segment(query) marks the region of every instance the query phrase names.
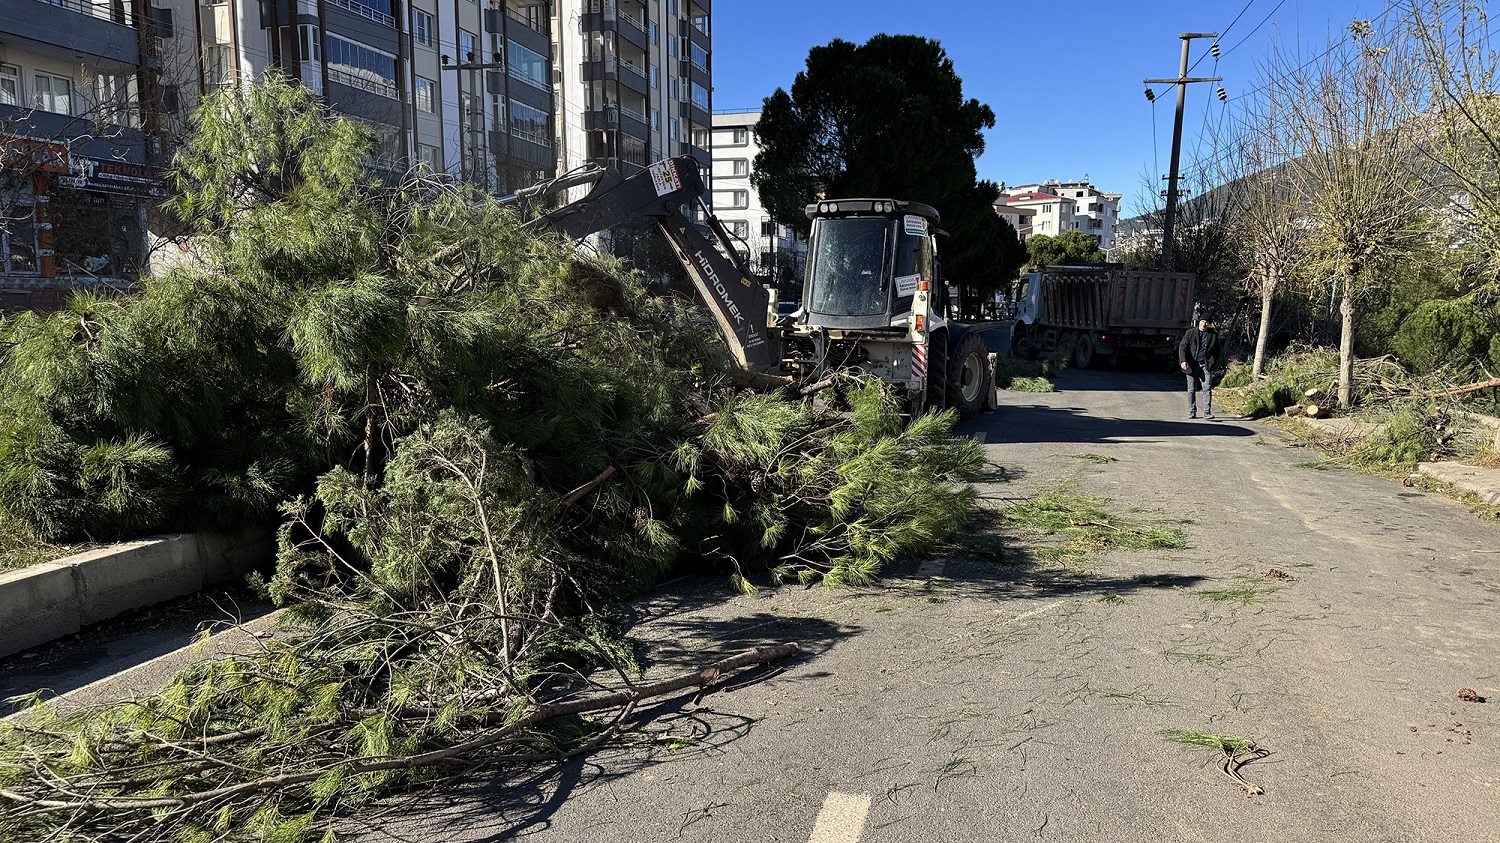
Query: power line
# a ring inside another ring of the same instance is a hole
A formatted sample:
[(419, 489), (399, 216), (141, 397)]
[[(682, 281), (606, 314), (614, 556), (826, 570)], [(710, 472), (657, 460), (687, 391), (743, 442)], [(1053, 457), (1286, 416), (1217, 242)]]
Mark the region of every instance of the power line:
[[(1241, 10), (1237, 16), (1231, 21), (1229, 25), (1220, 30), (1218, 38), (1224, 37), (1249, 9), (1256, 0), (1249, 0)], [(1189, 68), (1189, 73), (1209, 54), (1205, 53)], [(1217, 63), (1218, 57), (1214, 57)]]
[(1263, 27), (1268, 20), (1285, 4), (1286, 0), (1281, 0), (1256, 26), (1250, 33), (1223, 52), (1225, 56), (1244, 43)]
[[(1231, 101), (1250, 96), (1265, 89), (1275, 82), (1280, 81), (1295, 73), (1299, 72), (1330, 54), (1336, 49), (1345, 44), (1351, 36), (1351, 33), (1347, 33), (1341, 38), (1332, 44), (1323, 52), (1303, 63), (1296, 68), (1278, 77), (1244, 93), (1232, 98)], [(1384, 9), (1374, 20), (1383, 21), (1403, 0), (1390, 0)]]

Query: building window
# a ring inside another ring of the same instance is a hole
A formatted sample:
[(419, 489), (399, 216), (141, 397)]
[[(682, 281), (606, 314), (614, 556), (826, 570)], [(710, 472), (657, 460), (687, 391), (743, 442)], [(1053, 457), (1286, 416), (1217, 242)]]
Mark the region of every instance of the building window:
[(0, 105), (20, 106), (21, 101), (20, 70), (17, 66), (0, 64)]
[(659, 32), (657, 23), (655, 21), (651, 21), (648, 26), (649, 41), (651, 45), (657, 45), (658, 43)]
[(710, 34), (709, 29), (709, 17), (706, 15), (698, 15), (691, 18), (691, 23), (694, 28), (706, 36)]
[(749, 169), (749, 161), (746, 159), (735, 159), (731, 161), (732, 167), (732, 175), (739, 176), (748, 175)]
[(730, 220), (725, 223), (730, 233), (735, 236), (741, 238), (747, 238), (749, 234), (749, 225), (747, 221), (741, 220)]
[(653, 88), (659, 88), (659, 68), (653, 65), (649, 70), (650, 86)]
[(761, 228), (761, 235), (764, 237), (772, 237), (776, 236), (776, 223), (769, 220), (763, 220)]
[(45, 73), (36, 73), (34, 77), (33, 99), (35, 108), (54, 113), (72, 115), (72, 83), (70, 79)]
[(543, 91), (548, 89), (547, 62), (543, 56), (513, 41), (508, 41), (508, 64), (511, 76)]
[(710, 110), (709, 90), (704, 86), (700, 85), (693, 81), (690, 85), (691, 99), (693, 104), (706, 111)]
[(694, 126), (691, 132), (691, 143), (701, 149), (708, 149), (711, 145), (711, 133), (710, 129)]
[(668, 55), (671, 57), (677, 57), (677, 37), (668, 35)]
[(679, 98), (678, 82), (676, 78), (669, 76), (668, 91), (668, 98), (676, 102)]
[(229, 84), (231, 80), (230, 51), (229, 46), (225, 44), (217, 44), (206, 47), (204, 55), (205, 69), (208, 84), (218, 86)]
[(471, 33), (461, 30), (459, 31), (459, 56), (458, 58), (460, 62), (471, 62), (476, 60), (475, 52), (476, 44), (475, 36)]
[(437, 146), (418, 144), (418, 160), (420, 169), (430, 172), (438, 172), (442, 170), (441, 157), (441, 151)]
[(93, 82), (93, 103), (99, 119), (115, 125), (124, 126), (135, 126), (135, 116), (130, 94), (130, 77), (125, 75), (112, 75), (100, 73), (95, 76)]
[(418, 76), (415, 81), (414, 96), (415, 107), (420, 111), (430, 113), (436, 113), (436, 107), (437, 99), (435, 82)]
[(707, 51), (695, 43), (690, 43), (690, 61), (692, 65), (706, 72), (709, 70), (709, 59)]
[(652, 131), (659, 132), (661, 128), (660, 123), (660, 111), (657, 109), (651, 109), (650, 118), (650, 124)]
[(748, 145), (748, 128), (744, 127), (737, 127), (733, 129), (731, 143), (734, 145)]
[(433, 46), (433, 34), (434, 28), (432, 15), (418, 10), (413, 10), (413, 34), (416, 42), (429, 47)]
[(338, 82), (392, 98), (396, 97), (395, 75), (396, 71), (396, 61), (394, 56), (366, 45), (351, 41), (332, 34), (327, 34), (327, 59), (331, 76)]
[(680, 121), (674, 118), (669, 118), (669, 125), (668, 139), (674, 141), (681, 141), (681, 126)]
[(322, 58), (321, 47), (321, 34), (318, 26), (305, 24), (299, 26), (299, 60), (304, 61), (321, 62)]
[(509, 105), (509, 129), (513, 136), (545, 146), (549, 144), (548, 116), (546, 112), (512, 99)]
[(714, 190), (713, 195), (713, 207), (728, 209), (743, 209), (748, 208), (748, 190)]

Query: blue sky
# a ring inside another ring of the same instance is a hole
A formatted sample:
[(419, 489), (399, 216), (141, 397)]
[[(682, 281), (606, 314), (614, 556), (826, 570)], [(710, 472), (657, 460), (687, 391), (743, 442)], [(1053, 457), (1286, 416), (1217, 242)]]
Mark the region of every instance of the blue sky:
[[(1274, 34), (1321, 49), (1355, 17), (1376, 18), (1392, 0), (1259, 0), (1036, 2), (1005, 0), (718, 0), (713, 6), (714, 109), (752, 109), (778, 87), (789, 87), (811, 47), (839, 38), (860, 43), (880, 32), (922, 35), (942, 42), (964, 82), (965, 95), (989, 104), (998, 117), (977, 167), (981, 177), (1010, 184), (1088, 178), (1102, 189), (1124, 194), (1124, 213), (1135, 214), (1148, 173), (1167, 173), (1176, 89), (1157, 84), (1155, 107), (1144, 98), (1142, 79), (1176, 76), (1182, 32), (1221, 32), (1222, 60), (1205, 57), (1190, 76), (1220, 76), (1230, 98), (1253, 90)], [(1184, 124), (1184, 161), (1212, 149), (1207, 123), (1219, 125), (1229, 117), (1210, 84), (1189, 85)], [(1194, 41), (1192, 58), (1207, 54), (1209, 41)]]

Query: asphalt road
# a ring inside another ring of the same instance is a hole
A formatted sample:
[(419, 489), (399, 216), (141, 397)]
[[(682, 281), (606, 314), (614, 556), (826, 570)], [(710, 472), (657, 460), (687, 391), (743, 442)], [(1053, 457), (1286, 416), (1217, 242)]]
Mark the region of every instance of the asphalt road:
[[(870, 841), (874, 843), (1013, 841), (1500, 841), (1500, 531), (1453, 502), (1352, 472), (1303, 467), (1311, 458), (1252, 422), (1187, 420), (1176, 377), (1142, 372), (1067, 371), (1052, 394), (1004, 393), (1002, 408), (961, 426), (962, 433), (982, 436), (995, 469), (982, 488), (994, 505), (1058, 486), (1108, 498), (1117, 517), (1180, 525), (1191, 538), (1189, 550), (1119, 552), (1096, 559), (1080, 575), (1013, 547), (1000, 565), (942, 556), (899, 568), (882, 587), (864, 590), (783, 589), (730, 598), (717, 580), (681, 580), (635, 608), (635, 635), (650, 643), (655, 678), (764, 642), (799, 641), (811, 654), (736, 690), (652, 708), (635, 721), (634, 741), (538, 775), (489, 780), (391, 805), (360, 839), (409, 841)], [(1245, 736), (1270, 753), (1241, 770), (1265, 794), (1249, 798), (1217, 768), (1215, 750), (1165, 741), (1160, 731), (1179, 728)], [(1459, 701), (1464, 686), (1491, 698), (1486, 705)], [(1210, 592), (1237, 589), (1246, 601), (1215, 600)], [(1262, 578), (1274, 566), (1297, 577), (1289, 582)], [(1082, 453), (1115, 458), (1103, 464), (1077, 458)]]

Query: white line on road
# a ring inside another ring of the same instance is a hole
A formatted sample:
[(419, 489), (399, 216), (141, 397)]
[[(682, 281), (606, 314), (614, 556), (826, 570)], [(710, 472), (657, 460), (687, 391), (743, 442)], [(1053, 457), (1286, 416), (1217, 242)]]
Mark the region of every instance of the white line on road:
[(871, 797), (864, 795), (854, 795), (830, 791), (816, 820), (808, 843), (856, 843), (860, 839), (871, 803)]

